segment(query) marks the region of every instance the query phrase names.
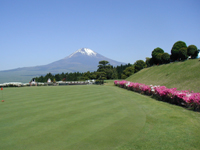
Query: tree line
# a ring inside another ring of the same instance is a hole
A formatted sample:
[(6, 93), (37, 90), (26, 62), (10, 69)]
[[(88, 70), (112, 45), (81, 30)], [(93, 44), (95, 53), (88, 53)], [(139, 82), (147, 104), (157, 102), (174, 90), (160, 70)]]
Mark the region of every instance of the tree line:
[(117, 66), (115, 67), (109, 64), (109, 62), (105, 60), (100, 61), (98, 67), (97, 71), (92, 72), (88, 71), (83, 73), (78, 72), (70, 73), (64, 73), (58, 74), (52, 75), (54, 74), (49, 73), (44, 76), (36, 77), (34, 78), (36, 82), (45, 82), (49, 79), (54, 82), (59, 81), (82, 81), (94, 79), (100, 82), (107, 79), (125, 79), (131, 75), (141, 70), (141, 69), (155, 65), (165, 64), (176, 61), (183, 61), (189, 58), (193, 59), (197, 57), (200, 50), (199, 51), (195, 45), (190, 45), (187, 47), (186, 43), (182, 41), (177, 41), (173, 46), (171, 50), (171, 55), (165, 52), (162, 48), (158, 47), (153, 50), (151, 54), (152, 58), (146, 57), (146, 61), (140, 60), (138, 60), (133, 64), (128, 63), (128, 64)]
[(146, 63), (148, 67), (153, 65), (164, 64), (165, 64), (176, 61), (183, 61), (189, 58), (193, 59), (197, 58), (199, 51), (195, 45), (191, 45), (187, 46), (185, 42), (181, 41), (176, 41), (172, 47), (171, 51), (171, 55), (165, 52), (164, 51), (162, 48), (158, 47), (153, 50), (151, 56), (152, 54), (152, 58), (146, 58)]
[(108, 79), (120, 79), (122, 78), (122, 74), (125, 69), (130, 66), (132, 66), (131, 64), (127, 64), (123, 65), (122, 64), (119, 66), (115, 67), (111, 65), (110, 65), (108, 61), (102, 60), (101, 62), (100, 60), (97, 71), (91, 72), (89, 71), (81, 73), (79, 72), (74, 72), (66, 73), (62, 72), (61, 74), (56, 74), (48, 73), (44, 76), (42, 75), (38, 77), (33, 78), (31, 81), (34, 80), (37, 82), (47, 82), (48, 79), (51, 79), (52, 82), (61, 81), (82, 81), (95, 79), (100, 81)]

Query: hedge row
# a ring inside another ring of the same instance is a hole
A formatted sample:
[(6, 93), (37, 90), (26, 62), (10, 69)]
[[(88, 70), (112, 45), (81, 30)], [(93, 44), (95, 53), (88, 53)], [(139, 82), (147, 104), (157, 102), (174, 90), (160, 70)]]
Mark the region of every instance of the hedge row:
[(115, 80), (114, 83), (117, 86), (143, 94), (150, 96), (151, 96), (156, 99), (159, 100), (173, 104), (185, 107), (192, 110), (199, 111), (200, 109), (200, 93), (196, 93), (188, 91), (179, 91), (175, 88), (167, 88), (164, 86), (158, 86), (148, 85), (126, 81), (125, 80), (121, 81)]

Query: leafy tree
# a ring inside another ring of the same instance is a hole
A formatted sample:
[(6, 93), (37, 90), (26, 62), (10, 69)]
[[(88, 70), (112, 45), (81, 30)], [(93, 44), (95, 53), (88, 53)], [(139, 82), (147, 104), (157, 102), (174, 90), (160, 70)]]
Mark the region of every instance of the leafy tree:
[(188, 57), (187, 52), (187, 48), (185, 47), (183, 47), (179, 49), (179, 58), (182, 60), (186, 60)]
[(124, 65), (120, 64), (122, 65), (116, 67), (117, 75), (118, 75), (118, 79), (119, 79), (123, 78), (121, 76), (123, 72), (127, 67), (131, 66), (131, 64), (129, 63)]
[(60, 79), (63, 81), (66, 81), (66, 75), (69, 73), (64, 74), (64, 73), (63, 71), (60, 75)]
[(112, 79), (113, 67), (114, 66), (108, 65), (106, 69), (104, 69), (104, 71), (106, 74), (106, 78), (108, 79)]
[(99, 66), (98, 64), (99, 69), (98, 70), (104, 69), (108, 66), (109, 62), (105, 60), (101, 60), (103, 61), (99, 61)]
[(76, 81), (75, 76), (75, 74), (70, 72), (66, 77), (66, 81)]
[(55, 78), (56, 81), (60, 81), (61, 79), (60, 80), (60, 76), (61, 75), (57, 74), (56, 73)]
[(162, 56), (162, 63), (166, 64), (169, 63), (170, 63), (170, 55), (167, 53), (163, 53)]
[(112, 74), (111, 78), (114, 79), (118, 79), (118, 74), (116, 68), (113, 68), (112, 73)]
[(46, 83), (48, 79), (52, 79), (50, 80), (53, 81), (54, 77), (50, 72), (47, 74), (46, 75), (44, 78), (44, 80)]
[(105, 79), (106, 79), (106, 73), (104, 72), (96, 72), (97, 78), (97, 82), (96, 80), (97, 84), (103, 84)]
[(159, 53), (156, 57), (156, 59), (158, 63), (158, 64), (162, 64), (163, 63), (162, 60), (162, 55), (165, 53)]
[(99, 69), (98, 67), (97, 72), (104, 72), (105, 74), (105, 79), (113, 79), (112, 76), (113, 76), (114, 68), (114, 67), (110, 65), (108, 61), (102, 60), (104, 61), (99, 61), (99, 66), (98, 64)]
[(184, 47), (185, 48), (187, 48), (187, 46), (185, 42), (181, 41), (177, 41), (176, 44), (175, 42), (171, 50), (171, 58), (173, 61), (178, 60), (179, 60), (179, 50)]
[(134, 70), (135, 73), (146, 67), (146, 63), (142, 60), (138, 60), (132, 65), (134, 65), (135, 71)]
[(160, 63), (159, 62), (161, 59), (161, 55), (158, 56), (158, 54), (163, 54), (164, 52), (164, 50), (158, 47), (153, 50), (151, 56), (152, 54), (152, 60), (154, 64)]
[(91, 72), (90, 77), (90, 79), (96, 79), (97, 77), (96, 72)]
[(46, 76), (44, 77), (42, 76), (34, 78), (36, 79), (36, 82), (47, 82), (47, 81), (50, 77), (51, 81), (59, 81), (61, 81), (59, 80), (66, 81), (77, 81), (81, 80), (81, 78), (83, 75), (83, 73), (76, 72), (72, 73), (68, 73), (64, 74), (62, 71), (62, 74), (56, 74), (55, 76), (50, 73), (46, 74)]
[(196, 58), (198, 55), (198, 50), (196, 46), (194, 45), (189, 45), (187, 49), (187, 54), (189, 57), (190, 55), (192, 59)]
[(121, 79), (126, 79), (128, 77), (126, 75), (122, 73), (121, 75)]
[(134, 70), (134, 66), (130, 66), (126, 68), (123, 72), (123, 74), (127, 77), (132, 76), (130, 75), (134, 74), (135, 68)]
[(83, 73), (83, 75), (81, 79), (86, 80), (87, 80), (91, 79), (91, 75), (90, 71)]
[(149, 67), (153, 65), (153, 59), (148, 57), (146, 57), (146, 61), (145, 62), (148, 68)]
[(44, 81), (44, 77), (42, 76), (38, 77), (36, 77), (35, 80), (37, 82), (47, 82), (45, 81)]

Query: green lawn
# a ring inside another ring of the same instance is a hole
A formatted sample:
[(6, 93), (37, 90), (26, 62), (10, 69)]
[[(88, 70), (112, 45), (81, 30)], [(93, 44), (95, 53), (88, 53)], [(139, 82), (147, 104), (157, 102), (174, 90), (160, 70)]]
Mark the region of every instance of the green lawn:
[(165, 86), (169, 88), (176, 88), (179, 90), (191, 90), (195, 92), (200, 92), (200, 59), (190, 59), (192, 60), (188, 60), (181, 62), (174, 62), (169, 64), (165, 64), (157, 66), (153, 66), (148, 68), (145, 68), (129, 77), (125, 80), (129, 81), (141, 83), (148, 85), (158, 85)]
[(109, 81), (109, 86), (101, 85), (61, 86), (13, 88), (4, 88), (0, 95), (2, 100), (2, 92), (5, 102), (0, 102), (0, 149), (5, 150), (60, 150), (60, 149), (67, 150), (103, 150), (105, 149), (110, 150), (114, 149), (119, 150), (144, 149), (159, 149), (171, 149), (200, 150), (200, 113), (187, 110), (184, 108), (155, 100), (150, 98), (118, 87), (112, 86)]

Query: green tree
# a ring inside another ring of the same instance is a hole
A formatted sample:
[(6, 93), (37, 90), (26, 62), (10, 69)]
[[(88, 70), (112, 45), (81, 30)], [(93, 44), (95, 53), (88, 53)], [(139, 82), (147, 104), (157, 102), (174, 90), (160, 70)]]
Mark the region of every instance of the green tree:
[(142, 60), (138, 60), (132, 65), (134, 65), (135, 71), (134, 70), (135, 73), (146, 67), (146, 63)]
[(88, 80), (91, 79), (91, 75), (90, 71), (83, 73), (82, 79), (84, 80)]
[(60, 75), (60, 79), (63, 81), (66, 81), (66, 77), (68, 74), (67, 72), (66, 75), (63, 71)]
[(97, 77), (96, 72), (91, 72), (90, 77), (90, 79), (97, 79)]
[(50, 80), (53, 81), (54, 77), (49, 71), (49, 74), (48, 72), (44, 78), (44, 82), (47, 82), (48, 79), (52, 79)]
[(121, 79), (126, 79), (128, 77), (126, 75), (122, 73), (121, 75)]
[(163, 63), (162, 60), (162, 55), (165, 53), (159, 53), (156, 57), (158, 64), (162, 64)]
[(105, 60), (101, 60), (103, 61), (99, 61), (99, 63), (98, 68), (99, 66), (98, 70), (105, 69), (109, 64), (109, 62)]
[(70, 73), (72, 72), (68, 73), (68, 75), (66, 77), (66, 81), (76, 81), (75, 78), (74, 73)]
[(146, 61), (145, 62), (148, 68), (149, 67), (153, 65), (153, 61), (152, 58), (146, 57)]
[(56, 81), (60, 81), (61, 79), (60, 80), (60, 76), (61, 75), (57, 74), (56, 73), (55, 78)]
[[(123, 71), (123, 75), (124, 77), (126, 76), (126, 78), (132, 75), (132, 74), (134, 74), (135, 69), (134, 66), (130, 66), (128, 67)], [(126, 75), (124, 76), (124, 75)]]
[(196, 46), (194, 45), (189, 45), (187, 49), (187, 54), (189, 57), (190, 55), (192, 59), (196, 58), (198, 55), (198, 50)]
[(117, 75), (118, 75), (118, 79), (119, 79), (123, 78), (121, 76), (123, 72), (127, 67), (131, 66), (131, 64), (129, 63), (124, 65), (120, 64), (122, 65), (116, 67)]
[(96, 80), (97, 84), (103, 84), (105, 79), (106, 79), (106, 73), (104, 72), (96, 72), (97, 78), (97, 82)]
[(39, 76), (41, 77), (36, 77), (35, 80), (37, 82), (47, 82), (45, 81), (43, 76)]
[(108, 61), (102, 60), (104, 61), (99, 61), (99, 63), (98, 67), (97, 72), (104, 72), (105, 74), (105, 79), (112, 79), (113, 68), (114, 70), (113, 66), (110, 65)]
[(187, 48), (187, 46), (185, 42), (181, 41), (177, 41), (176, 44), (175, 42), (171, 50), (171, 57), (172, 61), (179, 60), (179, 50), (184, 47), (185, 48)]
[(170, 55), (167, 53), (163, 53), (162, 56), (162, 63), (166, 64), (169, 63), (170, 63)]
[(187, 59), (188, 57), (187, 52), (187, 48), (185, 47), (183, 47), (179, 49), (179, 57), (181, 61), (182, 59), (182, 61)]
[(164, 52), (164, 50), (158, 47), (153, 50), (151, 56), (152, 54), (152, 58), (153, 64), (158, 64), (161, 59), (161, 55), (157, 55), (159, 54), (163, 54)]
[(116, 68), (113, 68), (112, 73), (112, 74), (111, 78), (114, 79), (118, 79), (118, 74)]

